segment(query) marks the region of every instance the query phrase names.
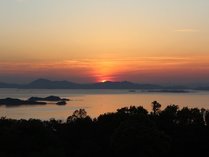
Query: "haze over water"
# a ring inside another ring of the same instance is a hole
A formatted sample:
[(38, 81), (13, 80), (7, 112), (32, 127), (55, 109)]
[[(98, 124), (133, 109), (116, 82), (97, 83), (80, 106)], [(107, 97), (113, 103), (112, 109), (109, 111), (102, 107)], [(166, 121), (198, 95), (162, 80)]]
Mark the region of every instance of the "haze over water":
[(155, 92), (157, 93), (150, 92), (150, 93), (137, 90), (136, 93), (131, 93), (127, 90), (37, 90), (29, 89), (25, 90), (21, 89), (0, 89), (0, 98), (4, 98), (9, 97), (17, 98), (26, 99), (33, 96), (45, 97), (50, 95), (54, 95), (62, 97), (71, 99), (66, 106), (58, 106), (54, 104), (50, 104), (42, 106), (35, 106), (27, 105), (29, 106), (11, 107), (0, 107), (0, 116), (6, 116), (7, 118), (24, 119), (34, 118), (39, 119), (47, 120), (51, 118), (59, 119), (64, 120), (70, 115), (77, 109), (84, 108), (88, 113), (92, 117), (96, 117), (101, 114), (109, 112), (113, 112), (120, 108), (129, 106), (133, 105), (138, 106), (142, 106), (151, 111), (151, 102), (155, 100), (159, 101), (162, 105), (162, 109), (166, 106), (171, 104), (175, 104), (180, 106), (180, 108), (188, 106), (189, 107), (193, 107), (204, 108), (209, 109), (209, 92), (198, 91), (190, 93), (164, 93)]

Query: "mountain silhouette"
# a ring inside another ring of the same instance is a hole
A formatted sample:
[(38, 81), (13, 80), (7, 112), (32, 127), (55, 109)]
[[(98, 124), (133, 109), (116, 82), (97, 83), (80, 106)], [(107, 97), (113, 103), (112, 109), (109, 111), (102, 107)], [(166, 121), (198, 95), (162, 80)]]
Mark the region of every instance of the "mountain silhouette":
[(9, 83), (6, 83), (0, 82), (0, 88), (20, 88), (22, 86), (18, 84)]
[(53, 81), (45, 79), (38, 79), (26, 85), (23, 85), (23, 88), (42, 89), (75, 89), (80, 88), (80, 84), (75, 83), (67, 81)]
[(28, 88), (43, 89), (43, 88), (50, 89), (158, 89), (162, 88), (162, 86), (150, 84), (138, 84), (126, 81), (120, 82), (114, 82), (110, 81), (94, 83), (90, 84), (80, 84), (67, 81), (53, 81), (45, 79), (38, 79), (22, 87), (24, 88)]
[(192, 88), (184, 86), (165, 86), (153, 84), (144, 84), (129, 82), (130, 81), (114, 82), (110, 81), (93, 83), (86, 84), (76, 83), (68, 81), (54, 81), (46, 79), (41, 78), (36, 80), (35, 80), (27, 84), (22, 84), (6, 83), (0, 82), (0, 88), (13, 88), (32, 89), (131, 89), (152, 90), (150, 91), (156, 90), (160, 91), (161, 90), (170, 90), (169, 92), (177, 91), (186, 89), (203, 90), (209, 90), (209, 87), (198, 87)]

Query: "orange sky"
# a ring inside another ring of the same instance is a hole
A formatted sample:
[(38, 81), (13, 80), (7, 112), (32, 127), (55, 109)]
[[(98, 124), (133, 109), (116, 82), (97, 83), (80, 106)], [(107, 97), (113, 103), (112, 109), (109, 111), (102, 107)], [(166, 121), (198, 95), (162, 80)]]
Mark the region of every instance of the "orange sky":
[(64, 80), (65, 79), (80, 82), (92, 82), (106, 80), (118, 81), (127, 80), (136, 82), (159, 83), (208, 83), (209, 77), (209, 17), (209, 1), (201, 0), (140, 0), (100, 0), (81, 0), (77, 1), (71, 0), (1, 0), (0, 5), (0, 81), (19, 82), (30, 81), (37, 78), (43, 78)]

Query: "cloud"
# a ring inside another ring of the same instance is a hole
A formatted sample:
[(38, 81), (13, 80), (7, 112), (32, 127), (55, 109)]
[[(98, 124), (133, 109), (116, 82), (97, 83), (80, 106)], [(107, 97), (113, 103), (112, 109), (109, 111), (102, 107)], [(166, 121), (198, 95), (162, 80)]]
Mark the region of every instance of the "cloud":
[(27, 0), (25, 0), (15, 0), (18, 2), (23, 2)]
[(16, 2), (21, 3), (27, 2), (31, 0), (15, 0)]
[(199, 32), (201, 30), (197, 29), (186, 28), (184, 29), (176, 29), (175, 32), (179, 32), (192, 33)]

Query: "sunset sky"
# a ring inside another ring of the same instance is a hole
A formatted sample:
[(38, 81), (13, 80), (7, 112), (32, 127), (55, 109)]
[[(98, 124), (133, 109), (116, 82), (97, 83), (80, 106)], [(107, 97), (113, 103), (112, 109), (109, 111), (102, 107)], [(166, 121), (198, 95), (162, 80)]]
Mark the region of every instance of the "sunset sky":
[(55, 80), (66, 80), (85, 83), (92, 82), (99, 82), (104, 80), (117, 81), (121, 81), (125, 80), (142, 83), (173, 84), (209, 84), (209, 0), (0, 0), (0, 82), (16, 82), (20, 83), (29, 82), (38, 78), (45, 78)]

